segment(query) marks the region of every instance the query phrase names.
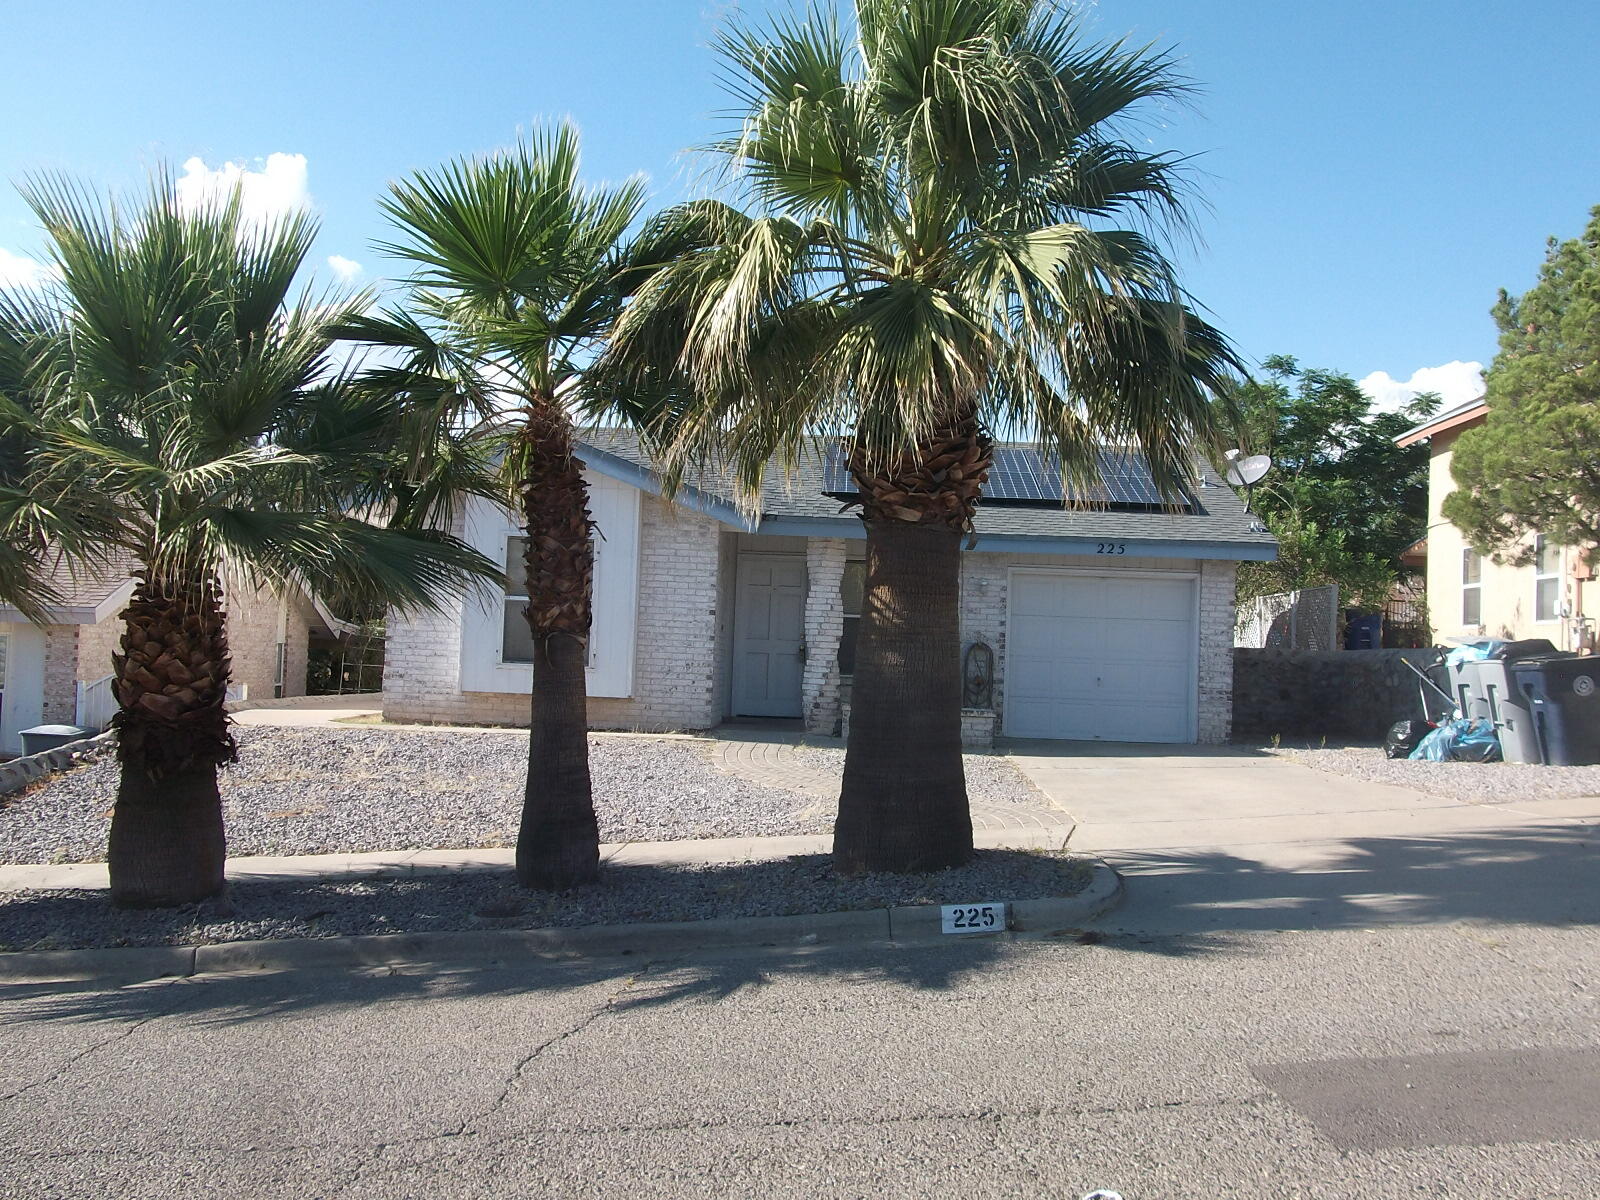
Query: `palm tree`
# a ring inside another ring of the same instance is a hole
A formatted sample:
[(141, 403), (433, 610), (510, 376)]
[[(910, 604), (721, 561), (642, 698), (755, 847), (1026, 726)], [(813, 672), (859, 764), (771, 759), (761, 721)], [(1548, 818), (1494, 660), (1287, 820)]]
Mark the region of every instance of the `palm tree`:
[(718, 42), (741, 118), (736, 131), (711, 148), (729, 197), (684, 205), (675, 218), (702, 245), (652, 277), (621, 320), (599, 371), (614, 405), (644, 427), (675, 475), (718, 461), (752, 495), (771, 456), (791, 466), (818, 435), (843, 440), (867, 527), (867, 571), (846, 765), (835, 836), (835, 864), (842, 872), (935, 870), (967, 860), (973, 847), (959, 743), (959, 557), (991, 462), (991, 431), (1030, 431), (1077, 482), (1093, 477), (1098, 446), (1109, 441), (1141, 449), (1166, 495), (1188, 475), (1191, 446), (1215, 432), (1212, 391), (1233, 359), (1222, 337), (1194, 315), (1154, 235), (1183, 223), (1183, 164), (1129, 136), (1142, 109), (1185, 93), (1168, 57), (1125, 46), (1084, 43), (1069, 12), (1048, 0), (856, 0), (853, 26), (822, 6), (760, 26), (734, 25)]
[(57, 581), (64, 561), (91, 564), (102, 558), (110, 511), (103, 499), (70, 478), (47, 490), (34, 476), (34, 464), (43, 444), (39, 394), (29, 381), (30, 367), (53, 335), (53, 314), (37, 294), (0, 292), (0, 603), (17, 609), (27, 620), (48, 624), (48, 608), (62, 600)]
[(47, 497), (77, 489), (101, 498), (110, 511), (104, 552), (121, 551), (141, 563), (114, 666), (120, 777), (108, 853), (113, 900), (133, 907), (183, 904), (215, 894), (223, 887), (225, 842), (216, 771), (237, 755), (224, 705), (229, 672), (223, 578), (287, 587), (331, 588), (404, 606), (425, 606), (472, 574), (492, 575), (493, 564), (449, 538), (419, 527), (391, 528), (351, 515), (383, 497), (383, 477), (395, 467), (394, 410), (356, 391), (330, 366), (324, 322), (366, 302), (289, 296), (316, 231), (303, 213), (257, 227), (242, 220), (238, 195), (192, 210), (179, 205), (169, 176), (159, 174), (132, 210), (101, 201), (62, 178), (44, 178), (24, 190), (49, 239), (60, 284), (29, 313), (34, 325), (25, 339), (12, 327), (9, 343), (26, 345), (20, 372), (39, 419), (29, 489)]
[(534, 642), (528, 774), (516, 858), (518, 878), (525, 887), (558, 891), (595, 880), (600, 868), (588, 759), (585, 668), (594, 560), (587, 486), (574, 449), (575, 429), (569, 407), (589, 362), (637, 282), (664, 248), (648, 235), (624, 241), (645, 199), (639, 179), (614, 188), (587, 188), (579, 182), (579, 148), (576, 130), (562, 125), (489, 157), (456, 161), (394, 185), (382, 206), (400, 238), (381, 247), (412, 266), (407, 307), (349, 322), (340, 333), (399, 354), (399, 363), (369, 372), (367, 384), (452, 420), (471, 413), (501, 440), (504, 502), (522, 513), (525, 524), (526, 615)]

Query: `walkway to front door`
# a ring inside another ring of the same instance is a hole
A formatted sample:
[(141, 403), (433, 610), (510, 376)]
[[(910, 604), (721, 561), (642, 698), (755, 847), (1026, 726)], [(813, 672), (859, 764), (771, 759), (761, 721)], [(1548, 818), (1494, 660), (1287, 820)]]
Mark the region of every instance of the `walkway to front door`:
[(802, 556), (747, 553), (739, 555), (737, 566), (732, 695), (732, 711), (734, 716), (800, 717), (802, 709), (801, 698), (807, 568)]

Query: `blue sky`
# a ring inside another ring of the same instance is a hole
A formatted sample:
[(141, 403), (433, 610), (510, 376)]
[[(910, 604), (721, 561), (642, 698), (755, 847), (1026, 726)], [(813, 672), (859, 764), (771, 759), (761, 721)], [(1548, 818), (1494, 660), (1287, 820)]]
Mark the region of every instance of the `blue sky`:
[[(1199, 112), (1163, 112), (1147, 132), (1156, 147), (1198, 155), (1202, 245), (1182, 253), (1186, 284), (1250, 359), (1278, 352), (1373, 380), (1373, 389), (1451, 363), (1489, 362), (1496, 340), (1487, 312), (1500, 286), (1520, 290), (1534, 281), (1546, 236), (1575, 236), (1600, 193), (1600, 78), (1591, 58), (1600, 38), (1600, 6), (1573, 0), (1531, 0), (1516, 6), (1479, 0), (1350, 0), (1314, 5), (1284, 0), (1103, 0), (1078, 6), (1092, 33), (1173, 46), (1200, 87)], [(709, 35), (736, 5), (696, 0), (419, 0), (221, 3), (11, 0), (0, 17), (6, 68), (0, 72), (0, 172), (13, 182), (40, 170), (65, 170), (105, 188), (137, 185), (148, 166), (197, 160), (193, 177), (235, 164), (260, 204), (310, 200), (325, 221), (317, 259), (324, 275), (335, 255), (370, 283), (387, 269), (370, 244), (384, 233), (375, 202), (389, 180), (455, 155), (492, 149), (539, 119), (569, 115), (584, 131), (587, 173), (597, 181), (645, 172), (660, 203), (681, 197), (694, 181), (682, 151), (709, 138), (726, 101), (717, 84)], [(0, 278), (26, 279), (39, 237), (14, 189), (0, 191)], [(1458, 367), (1418, 377), (1467, 398), (1473, 371)]]

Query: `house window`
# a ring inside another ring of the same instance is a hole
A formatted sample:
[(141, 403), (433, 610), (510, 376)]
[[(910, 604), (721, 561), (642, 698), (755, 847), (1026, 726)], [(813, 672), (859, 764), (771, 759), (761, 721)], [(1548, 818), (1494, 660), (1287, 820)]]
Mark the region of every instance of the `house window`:
[(1481, 556), (1474, 550), (1469, 547), (1462, 551), (1463, 566), (1462, 571), (1462, 624), (1466, 626), (1478, 626), (1482, 624), (1481, 601), (1482, 561)]
[[(506, 578), (502, 626), (501, 662), (508, 664), (528, 664), (533, 662), (533, 635), (524, 610), (529, 602), (526, 592), (525, 536), (518, 534), (506, 538), (505, 561)], [(591, 626), (587, 646), (586, 668), (593, 669), (596, 664), (596, 640)], [(591, 550), (596, 573), (598, 569), (600, 542), (591, 536)]]
[(847, 562), (841, 582), (841, 607), (844, 619), (838, 650), (838, 664), (841, 675), (853, 676), (857, 638), (864, 592), (865, 562)]
[(1535, 597), (1535, 620), (1539, 622), (1551, 622), (1559, 619), (1562, 596), (1561, 575), (1561, 547), (1548, 543), (1544, 535), (1536, 535), (1534, 553)]
[(505, 663), (527, 664), (533, 662), (533, 641), (531, 628), (524, 611), (528, 603), (524, 557), (527, 540), (525, 536), (517, 535), (505, 538), (505, 558), (506, 580), (502, 626), (501, 661)]

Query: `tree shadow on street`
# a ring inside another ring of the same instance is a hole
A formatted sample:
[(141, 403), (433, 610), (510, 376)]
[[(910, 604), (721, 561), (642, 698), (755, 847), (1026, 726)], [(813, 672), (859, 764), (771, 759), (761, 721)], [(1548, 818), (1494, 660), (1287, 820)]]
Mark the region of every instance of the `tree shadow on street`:
[(1099, 921), (1097, 928), (1208, 936), (1225, 932), (1362, 928), (1374, 925), (1496, 922), (1559, 926), (1600, 924), (1600, 829), (1586, 823), (1555, 821), (1465, 832), (1344, 839), (1336, 841), (1262, 846), (1259, 860), (1240, 851), (1206, 848), (1109, 852), (1106, 857), (1125, 877), (1129, 901)]
[[(1339, 930), (1394, 925), (1490, 922), (1565, 927), (1600, 925), (1600, 887), (1596, 884), (1597, 829), (1577, 823), (1550, 823), (1462, 833), (1352, 839), (1305, 848), (1302, 862), (1278, 867), (1219, 848), (1108, 854), (1127, 879), (1128, 901), (1086, 930), (1053, 938), (762, 947), (747, 950), (581, 957), (534, 954), (475, 963), (205, 976), (104, 990), (103, 984), (22, 984), (0, 988), (1, 1021), (137, 1021), (165, 1015), (203, 1023), (233, 1023), (271, 1016), (448, 997), (520, 997), (534, 1003), (592, 986), (607, 1011), (623, 1012), (681, 1004), (711, 1004), (794, 977), (946, 994), (975, 991), (1049, 953), (1065, 958), (1069, 979), (1081, 968), (1085, 989), (1095, 983), (1078, 942), (1093, 942), (1113, 950), (1168, 956), (1271, 953), (1254, 934), (1282, 930)], [(434, 876), (428, 884), (440, 899), (458, 878)]]

